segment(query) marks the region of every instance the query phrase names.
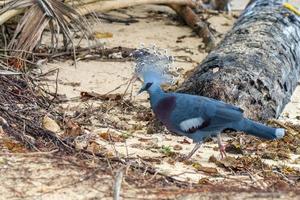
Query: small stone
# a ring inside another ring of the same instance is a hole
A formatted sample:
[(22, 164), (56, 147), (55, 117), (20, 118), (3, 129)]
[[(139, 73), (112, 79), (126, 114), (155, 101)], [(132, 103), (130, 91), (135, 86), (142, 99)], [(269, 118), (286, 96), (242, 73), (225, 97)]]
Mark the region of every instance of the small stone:
[(300, 155), (300, 147), (298, 147), (295, 152), (296, 154)]
[(182, 146), (177, 144), (173, 147), (174, 150), (178, 150), (176, 151), (182, 150)]
[(154, 134), (154, 129), (151, 127), (150, 126), (147, 130), (147, 134)]
[(45, 115), (42, 121), (42, 125), (44, 129), (45, 128), (47, 130), (51, 131), (55, 133), (59, 133), (60, 131), (60, 126), (56, 123), (57, 122), (49, 117), (50, 116)]
[(215, 67), (214, 69), (213, 67), (213, 73), (217, 73), (218, 72), (220, 68), (219, 67)]

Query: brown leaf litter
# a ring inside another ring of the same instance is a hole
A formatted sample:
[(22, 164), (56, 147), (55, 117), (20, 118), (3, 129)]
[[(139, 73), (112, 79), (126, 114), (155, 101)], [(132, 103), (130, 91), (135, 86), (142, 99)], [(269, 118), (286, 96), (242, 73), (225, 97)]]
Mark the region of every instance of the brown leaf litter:
[[(284, 154), (277, 150), (283, 148), (284, 141), (271, 141), (269, 142), (258, 140), (250, 136), (242, 136), (241, 140), (235, 137), (229, 141), (229, 147), (235, 145), (233, 150), (237, 154), (242, 154), (242, 156), (234, 157), (226, 157), (225, 159), (219, 160), (212, 156), (209, 161), (216, 164), (216, 167), (204, 166), (197, 162), (189, 161), (183, 163), (186, 165), (192, 166), (197, 172), (208, 175), (209, 179), (199, 179), (199, 185), (209, 181), (209, 185), (220, 187), (218, 181), (211, 179), (213, 177), (224, 177), (224, 173), (218, 169), (223, 169), (230, 174), (254, 177), (252, 174), (258, 174), (259, 179), (265, 180), (257, 185), (257, 189), (267, 190), (268, 187), (275, 188), (282, 186), (281, 190), (285, 190), (292, 184), (298, 185), (300, 180), (294, 178), (295, 176), (299, 176), (300, 174), (299, 170), (292, 168), (287, 168), (284, 166), (274, 166), (266, 164), (263, 160), (265, 158), (264, 154), (267, 147), (271, 151), (277, 151), (276, 155), (278, 159), (282, 159)], [(149, 164), (162, 164), (164, 161), (171, 165), (175, 165), (182, 149), (181, 145), (190, 144), (189, 140), (183, 139), (178, 141), (179, 144), (172, 146), (160, 146), (153, 142), (151, 138), (139, 138), (137, 141), (141, 142), (130, 146), (141, 150), (145, 148), (162, 154), (161, 159), (157, 158), (145, 157), (141, 158)], [(111, 109), (101, 109), (93, 108), (98, 111), (97, 116), (103, 116), (102, 112), (107, 113), (107, 111), (117, 116), (122, 115), (132, 115), (136, 116), (135, 119), (140, 119), (140, 121), (144, 121), (151, 126), (156, 123), (148, 109), (134, 104), (127, 100), (123, 102), (118, 101), (104, 100), (100, 107), (107, 106)], [(104, 132), (100, 137), (109, 142), (126, 142), (127, 138), (123, 138), (118, 134), (111, 134), (108, 132)], [(118, 118), (127, 122), (128, 118)], [(116, 127), (121, 128), (115, 124), (111, 124), (112, 127)], [(123, 128), (121, 130), (127, 131), (132, 129)], [(103, 121), (110, 121), (109, 117)], [(251, 152), (255, 152), (255, 155), (250, 155)], [(156, 125), (161, 129), (161, 124)], [(140, 113), (140, 115), (133, 114), (135, 113)], [(288, 137), (291, 134), (287, 133)], [(290, 146), (292, 150), (293, 145)], [(147, 120), (151, 117), (150, 121)]]
[[(5, 130), (6, 134), (13, 136), (23, 144), (27, 145), (33, 149), (49, 152), (54, 149), (59, 149), (62, 157), (65, 154), (70, 154), (76, 157), (90, 158), (92, 155), (97, 156), (100, 162), (106, 163), (106, 161), (100, 161), (105, 157), (102, 153), (101, 148), (94, 142), (88, 142), (86, 148), (80, 149), (75, 148), (75, 145), (66, 138), (59, 138), (59, 136), (54, 133), (42, 128), (42, 123), (35, 123), (38, 122), (42, 122), (45, 116), (45, 109), (49, 106), (48, 102), (43, 99), (43, 96), (33, 96), (35, 87), (29, 87), (29, 85), (24, 85), (25, 80), (21, 77), (9, 77), (0, 76), (0, 80), (2, 83), (0, 89), (3, 95), (0, 95), (1, 100), (0, 107), (2, 113), (2, 117), (5, 118), (11, 127)], [(75, 122), (70, 120), (66, 122), (67, 129), (70, 129), (69, 134), (64, 135), (67, 137), (74, 137), (78, 138), (87, 135), (87, 132), (83, 135), (78, 134), (81, 127)], [(147, 174), (156, 174), (155, 170), (142, 165), (138, 165), (133, 162), (130, 165), (137, 173), (144, 172)], [(8, 141), (4, 143), (8, 149), (19, 153), (22, 150), (20, 144)], [(110, 161), (118, 165), (121, 163), (126, 164), (127, 162), (113, 156)], [(134, 176), (127, 177), (127, 181), (136, 182), (142, 180), (134, 175)], [(63, 122), (63, 118), (57, 113), (53, 112), (51, 115), (56, 117), (58, 121)], [(152, 178), (153, 181), (161, 181), (161, 184), (166, 184), (163, 179), (160, 180)], [(18, 88), (20, 92), (16, 93), (10, 91), (15, 89), (13, 88)], [(27, 139), (31, 137), (37, 142), (33, 143)], [(177, 182), (170, 177), (168, 181)], [(7, 103), (9, 103), (10, 107), (6, 107)], [(138, 171), (143, 168), (143, 171)], [(162, 176), (159, 174), (158, 178)]]
[[(185, 145), (192, 145), (187, 139), (178, 139), (178, 144), (161, 146), (150, 140), (140, 139), (135, 148), (146, 148), (157, 153), (161, 153), (161, 157), (143, 157), (131, 158), (129, 154), (124, 157), (116, 157), (116, 153), (106, 148), (101, 142), (106, 142), (112, 145), (116, 143), (125, 143), (131, 138), (130, 134), (140, 130), (148, 131), (151, 127), (155, 132), (161, 133), (165, 131), (164, 127), (155, 119), (149, 108), (136, 104), (129, 99), (109, 98), (101, 98), (101, 103), (90, 107), (76, 108), (70, 113), (60, 114), (59, 109), (55, 112), (46, 111), (49, 106), (49, 102), (46, 96), (34, 96), (44, 92), (34, 92), (37, 88), (33, 85), (28, 85), (27, 80), (20, 77), (0, 77), (3, 83), (1, 88), (5, 96), (1, 95), (2, 101), (0, 108), (4, 117), (12, 128), (5, 130), (8, 134), (14, 136), (22, 143), (27, 145), (33, 149), (39, 149), (45, 151), (51, 151), (55, 149), (60, 149), (62, 154), (77, 155), (89, 158), (96, 157), (101, 163), (103, 158), (122, 165), (127, 165), (138, 174), (145, 172), (149, 178), (132, 176), (125, 176), (125, 180), (132, 183), (141, 188), (154, 184), (158, 181), (159, 185), (164, 185), (169, 187), (188, 188), (190, 183), (183, 181), (179, 181), (172, 177), (156, 171), (154, 165), (166, 162), (174, 167), (178, 164), (177, 159)], [(256, 173), (263, 181), (264, 187), (253, 185), (257, 189), (277, 188), (281, 186), (283, 190), (288, 190), (286, 186), (299, 185), (299, 171), (293, 168), (284, 166), (271, 166), (262, 161), (264, 149), (267, 149), (272, 152), (276, 152), (279, 160), (283, 158), (279, 150), (283, 149), (286, 154), (290, 152), (296, 153), (299, 135), (291, 134), (289, 129), (287, 137), (282, 140), (269, 142), (257, 140), (249, 136), (241, 136), (242, 140), (235, 138), (228, 142), (243, 150), (243, 155), (236, 158), (230, 157), (220, 160), (213, 158), (209, 160), (216, 164), (216, 167), (202, 165), (198, 162), (188, 162), (182, 164), (191, 166), (194, 171), (206, 175), (208, 179), (199, 179), (199, 184), (193, 184), (193, 188), (197, 188), (197, 191), (206, 190), (210, 191), (221, 190), (231, 191), (225, 183), (231, 184), (230, 180), (221, 170), (225, 170), (227, 174), (243, 175), (248, 174), (253, 178)], [(55, 122), (57, 129), (65, 130), (63, 136), (53, 133), (42, 128), (44, 118)], [(96, 121), (103, 127), (110, 129), (99, 132), (87, 129), (86, 126)], [(21, 148), (16, 144), (7, 143), (6, 148), (16, 152), (22, 152)], [(226, 181), (220, 182), (212, 178), (225, 176)], [(137, 126), (135, 121), (131, 122), (131, 116), (135, 116), (133, 120), (137, 120), (144, 125)], [(249, 183), (246, 188), (236, 186), (235, 190), (249, 190)], [(94, 102), (95, 94), (84, 102)], [(295, 132), (300, 130), (285, 123)], [(257, 154), (250, 157), (247, 152)], [(204, 190), (203, 183), (208, 183)], [(8, 102), (12, 107), (6, 108)], [(152, 178), (153, 174), (158, 178)], [(289, 189), (296, 189), (296, 186)], [(20, 121), (25, 122), (20, 125)], [(119, 132), (109, 130), (119, 130)]]

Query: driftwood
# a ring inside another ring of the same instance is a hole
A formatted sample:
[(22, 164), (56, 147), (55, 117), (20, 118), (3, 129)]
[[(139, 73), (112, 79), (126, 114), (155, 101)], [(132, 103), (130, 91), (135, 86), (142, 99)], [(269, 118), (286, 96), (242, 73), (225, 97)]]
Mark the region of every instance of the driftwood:
[(113, 1), (103, 1), (86, 4), (77, 8), (77, 11), (82, 15), (84, 15), (95, 12), (104, 12), (112, 10), (117, 9), (125, 8), (139, 5), (148, 4), (163, 4), (167, 5), (168, 4), (185, 5), (193, 7), (196, 5), (190, 0), (134, 0), (136, 1), (128, 0), (115, 0)]
[(185, 20), (186, 24), (190, 26), (203, 40), (203, 42), (205, 45), (206, 50), (209, 51), (215, 47), (215, 39), (209, 28), (207, 23), (200, 18), (189, 6), (184, 6), (172, 4), (170, 4), (170, 6), (175, 12)]
[(229, 11), (229, 13), (231, 9), (230, 6), (230, 1), (232, 0), (211, 0), (209, 4), (210, 8), (214, 10), (225, 11)]
[[(67, 24), (71, 21), (74, 28), (73, 30), (80, 30), (87, 39), (90, 33), (88, 22), (82, 16), (92, 13), (99, 12), (105, 12), (111, 10), (146, 4), (159, 4), (168, 5), (174, 9), (197, 34), (202, 38), (207, 50), (211, 50), (215, 45), (214, 38), (205, 22), (195, 14), (191, 7), (193, 8), (197, 5), (191, 0), (112, 0), (79, 0), (75, 1), (71, 0), (67, 0), (63, 3), (56, 0), (52, 0), (47, 3), (43, 1), (35, 1), (29, 2), (16, 0), (2, 1), (0, 0), (0, 5), (4, 5), (0, 11), (0, 26), (10, 19), (25, 12), (24, 16), (20, 21), (15, 33), (14, 37), (10, 43), (9, 48), (19, 51), (14, 56), (26, 57), (27, 55), (22, 52), (31, 52), (36, 47), (40, 40), (45, 29), (49, 26), (52, 36), (51, 41), (53, 46), (57, 46), (58, 39), (58, 35), (54, 33), (58, 33), (61, 31), (53, 30), (57, 27), (62, 30), (64, 41), (64, 45), (67, 49), (68, 44), (72, 44), (73, 48), (73, 41), (70, 33), (72, 29), (67, 29)], [(32, 19), (32, 16), (39, 16)]]
[(283, 0), (252, 0), (237, 21), (232, 29), (218, 45), (195, 70), (192, 74), (181, 86), (178, 90), (184, 92), (206, 96), (232, 103), (239, 106), (245, 110), (246, 116), (259, 120), (265, 120), (269, 118), (278, 117), (284, 107), (289, 101), (299, 79), (300, 69), (300, 16), (287, 7), (282, 5)]
[[(167, 5), (169, 4), (184, 5), (192, 7), (196, 7), (192, 0), (134, 0), (136, 1), (130, 0), (95, 0), (83, 0), (85, 1), (79, 0), (75, 1), (71, 0), (66, 0), (65, 2), (75, 7), (75, 10), (83, 16), (89, 14), (97, 12), (106, 12), (111, 10), (125, 8), (139, 5), (150, 4), (162, 4)], [(4, 24), (5, 22), (14, 17), (25, 12), (26, 8), (21, 7), (17, 9), (11, 9), (5, 12), (0, 14), (0, 25)], [(9, 1), (0, 1), (0, 6), (6, 5), (8, 3), (13, 1), (11, 0)]]

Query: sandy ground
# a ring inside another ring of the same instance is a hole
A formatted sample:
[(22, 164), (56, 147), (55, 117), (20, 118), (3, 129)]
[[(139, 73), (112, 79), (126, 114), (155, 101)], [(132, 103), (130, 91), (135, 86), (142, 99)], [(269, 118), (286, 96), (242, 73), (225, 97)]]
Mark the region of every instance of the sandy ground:
[[(11, 184), (17, 184), (17, 187), (5, 187), (11, 189), (1, 193), (10, 195), (1, 195), (0, 199), (18, 199), (22, 198), (33, 199), (102, 199), (111, 197), (110, 189), (112, 182), (110, 175), (99, 176), (104, 182), (91, 182), (92, 180), (82, 181), (82, 177), (88, 176), (78, 167), (72, 166), (67, 162), (57, 164), (57, 159), (41, 156), (37, 157), (7, 156), (0, 156), (0, 161), (5, 169), (1, 169), (1, 174), (9, 174)], [(129, 14), (138, 18), (140, 22), (127, 25), (115, 23), (109, 24), (103, 21), (95, 26), (97, 32), (110, 32), (113, 37), (100, 40), (108, 47), (120, 46), (138, 48), (142, 43), (146, 46), (155, 45), (161, 49), (165, 49), (175, 58), (174, 69), (180, 70), (179, 83), (183, 80), (185, 73), (192, 69), (208, 55), (200, 48), (201, 40), (193, 34), (190, 28), (174, 20), (169, 16), (174, 12), (163, 6), (153, 6), (149, 5), (108, 13), (115, 16), (125, 16)], [(112, 93), (123, 94), (126, 88), (125, 83), (129, 81), (134, 71), (134, 63), (128, 62), (78, 61), (76, 68), (71, 61), (49, 63), (41, 68), (44, 73), (59, 67), (58, 85), (58, 94), (64, 94), (69, 101), (61, 105), (59, 109), (63, 110), (68, 114), (79, 108), (84, 109), (101, 106), (101, 102), (94, 101), (82, 102), (77, 99), (83, 91), (104, 94), (122, 86)], [(193, 144), (183, 143), (184, 138), (162, 133), (147, 134), (147, 126), (145, 122), (135, 120), (132, 115), (138, 115), (137, 111), (129, 113), (122, 110), (115, 110), (113, 120), (121, 127), (125, 127), (130, 133), (130, 137), (125, 142), (116, 142), (113, 146), (106, 141), (98, 138), (94, 141), (113, 155), (116, 151), (123, 156), (156, 158), (161, 159), (162, 153), (161, 146), (171, 146), (176, 153), (186, 154), (193, 148)], [(176, 176), (178, 180), (197, 182), (202, 178), (210, 177), (206, 174), (197, 172), (194, 167), (180, 162), (171, 163), (167, 158), (155, 165), (157, 170), (166, 174)], [(208, 142), (194, 155), (194, 161), (206, 167), (215, 167), (215, 163), (207, 162), (212, 155), (219, 158), (219, 152), (213, 147), (217, 146), (215, 142)], [(283, 111), (282, 118), (299, 124), (300, 108), (300, 87), (298, 87), (290, 102)], [(209, 21), (218, 33), (224, 34), (230, 29), (235, 20), (232, 16), (220, 15), (211, 17)], [(142, 83), (134, 82), (132, 89), (132, 100), (136, 106), (144, 106), (149, 107), (147, 93), (137, 96), (136, 92)], [(91, 125), (85, 127), (92, 133), (100, 134), (109, 131), (93, 116)], [(300, 169), (300, 164), (295, 162), (300, 155), (293, 155), (289, 161), (267, 162), (277, 165), (286, 165)], [(233, 11), (242, 11), (247, 1), (233, 0)], [(244, 194), (245, 198), (265, 199), (270, 197), (270, 194)], [(32, 178), (36, 181), (31, 182), (29, 187), (24, 190), (24, 183), (15, 171), (24, 175), (24, 179)], [(205, 198), (201, 198), (196, 195), (189, 195), (181, 198), (186, 199), (217, 199), (213, 194), (207, 194)], [(274, 194), (271, 199), (296, 199), (295, 195), (288, 195)], [(55, 83), (55, 76), (51, 76), (48, 82), (49, 88), (53, 90)], [(235, 197), (227, 193), (222, 197), (232, 199), (240, 199), (239, 195)], [(124, 134), (123, 130), (109, 130), (114, 134)], [(230, 174), (218, 167), (219, 172), (230, 177)], [(127, 189), (131, 189), (134, 198), (135, 191), (133, 187), (125, 184)], [(148, 16), (153, 12), (158, 13), (154, 19)], [(1, 175), (0, 181), (5, 183), (6, 176)], [(248, 181), (247, 176), (236, 177)], [(40, 178), (40, 172), (44, 172), (45, 177)], [(300, 1), (292, 1), (296, 5), (300, 5)], [(175, 42), (183, 36), (182, 42)], [(26, 165), (34, 161), (33, 166)], [(20, 181), (15, 181), (17, 176)], [(141, 194), (141, 199), (146, 197)], [(175, 146), (180, 147), (176, 151)], [(66, 178), (72, 176), (72, 180)], [(92, 184), (93, 188), (88, 187)], [(17, 166), (11, 168), (8, 166)], [(220, 199), (224, 199), (218, 195)]]
[[(156, 20), (148, 18), (141, 20), (137, 23), (126, 26), (117, 23), (111, 24), (102, 23), (96, 26), (96, 31), (113, 33), (113, 37), (108, 39), (103, 40), (106, 47), (115, 47), (120, 45), (128, 47), (137, 48), (141, 45), (150, 46), (154, 45), (169, 52), (169, 54), (175, 57), (174, 68), (181, 68), (181, 76), (177, 79), (182, 82), (185, 73), (195, 67), (207, 54), (199, 48), (201, 41), (198, 36), (194, 35), (190, 28), (170, 19), (165, 18), (170, 13), (174, 13), (171, 9), (161, 6), (153, 6), (149, 5), (130, 9), (125, 13), (141, 18), (145, 18), (149, 13), (154, 11), (165, 13)], [(77, 63), (76, 68), (68, 63), (63, 63), (49, 64), (42, 70), (47, 71), (55, 68), (59, 68), (59, 84), (58, 93), (66, 95), (68, 99), (77, 98), (82, 91), (95, 92), (100, 94), (104, 94), (129, 81), (134, 71), (134, 63), (130, 62), (103, 62), (95, 61), (81, 62)], [(145, 135), (145, 128), (136, 132), (134, 136), (126, 140), (127, 147), (125, 148), (124, 143), (116, 144), (117, 151), (124, 155), (126, 154), (126, 148), (130, 155), (135, 156), (145, 156), (156, 157), (160, 155), (160, 152), (156, 150), (145, 150), (141, 145), (139, 141), (141, 137), (150, 141), (146, 145), (151, 146), (153, 142), (159, 147), (164, 146), (174, 146), (184, 139), (183, 138), (170, 135), (164, 135), (160, 133), (156, 133), (151, 135)], [(173, 166), (165, 162), (157, 166), (162, 172), (172, 175), (183, 174), (177, 178), (181, 180), (192, 180), (196, 183), (203, 175), (195, 172), (191, 167), (186, 168), (185, 164), (177, 163)], [(209, 20), (214, 26), (218, 32), (223, 33), (229, 30), (234, 21), (233, 17), (227, 16), (215, 16)], [(197, 156), (200, 163), (204, 163), (208, 166), (214, 166), (207, 159), (212, 155), (219, 156), (219, 152), (212, 149), (215, 145), (211, 145), (200, 150)], [(133, 85), (133, 100), (135, 104), (140, 104), (149, 107), (148, 96), (146, 93), (137, 96), (137, 92), (142, 83), (136, 81)], [(193, 144), (180, 144), (182, 147), (181, 153), (187, 154), (193, 148)], [(79, 103), (74, 102), (63, 105), (65, 110), (78, 106)], [(146, 126), (146, 124), (133, 120), (126, 122), (130, 126), (138, 123), (142, 126)], [(90, 128), (96, 132), (104, 132), (108, 129), (96, 129), (98, 122), (95, 122), (94, 127)], [(124, 86), (113, 92), (122, 94), (126, 88), (126, 84)], [(118, 16), (125, 16), (121, 12), (114, 11), (109, 13)], [(111, 150), (111, 146), (105, 142), (98, 141), (107, 148)], [(183, 40), (183, 42), (177, 43), (178, 37), (187, 36)], [(70, 82), (81, 84), (77, 87), (69, 86)], [(183, 57), (189, 58), (193, 62), (187, 62), (181, 59)], [(116, 116), (116, 121), (120, 121), (120, 116)], [(220, 25), (221, 19), (224, 25)], [(126, 116), (130, 118), (133, 116)]]

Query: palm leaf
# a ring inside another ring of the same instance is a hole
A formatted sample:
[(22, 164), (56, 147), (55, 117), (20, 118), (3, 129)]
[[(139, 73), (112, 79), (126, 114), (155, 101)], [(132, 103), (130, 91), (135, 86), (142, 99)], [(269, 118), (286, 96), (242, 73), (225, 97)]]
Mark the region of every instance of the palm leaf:
[(80, 15), (73, 7), (58, 0), (13, 0), (4, 6), (0, 11), (0, 15), (11, 10), (26, 9), (23, 16), (19, 22), (12, 38), (8, 46), (9, 49), (13, 50), (12, 56), (25, 58), (29, 55), (28, 52), (32, 52), (37, 47), (41, 40), (43, 34), (45, 30), (49, 29), (51, 33), (51, 41), (54, 52), (57, 47), (59, 40), (58, 38), (62, 35), (64, 40), (63, 44), (66, 50), (71, 46), (75, 52), (75, 47), (73, 37), (74, 33), (80, 31), (83, 37), (88, 38), (91, 33), (90, 28), (89, 30), (90, 25), (85, 18)]

